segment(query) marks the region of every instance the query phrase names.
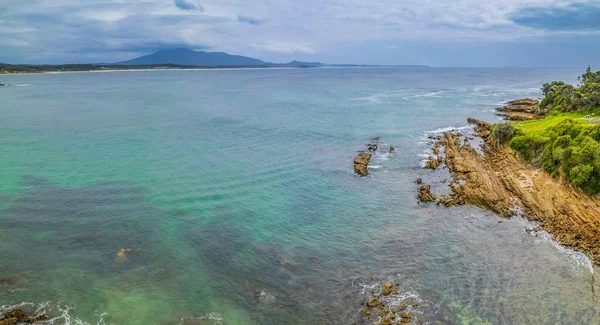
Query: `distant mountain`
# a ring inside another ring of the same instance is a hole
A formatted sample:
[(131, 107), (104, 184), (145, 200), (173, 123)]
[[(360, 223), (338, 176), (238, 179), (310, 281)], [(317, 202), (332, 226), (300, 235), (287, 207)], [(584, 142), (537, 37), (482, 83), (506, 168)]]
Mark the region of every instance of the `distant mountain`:
[(258, 59), (236, 55), (232, 55), (222, 52), (212, 52), (196, 51), (185, 48), (177, 49), (166, 49), (130, 60), (116, 63), (122, 65), (144, 65), (171, 64), (191, 66), (203, 66), (207, 67), (226, 66), (272, 66), (272, 64)]
[(291, 67), (319, 67), (326, 66), (322, 63), (316, 62), (303, 62), (294, 60), (288, 63), (278, 64), (273, 64), (274, 66)]

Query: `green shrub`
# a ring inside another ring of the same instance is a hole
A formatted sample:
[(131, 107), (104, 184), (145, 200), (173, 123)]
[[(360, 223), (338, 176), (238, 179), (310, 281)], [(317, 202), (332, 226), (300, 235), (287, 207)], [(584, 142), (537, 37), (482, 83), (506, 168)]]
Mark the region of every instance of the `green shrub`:
[(579, 83), (577, 87), (561, 81), (556, 81), (544, 84), (542, 90), (544, 96), (541, 101), (539, 107), (535, 112), (541, 115), (547, 115), (559, 111), (575, 111), (588, 112), (597, 111), (600, 106), (600, 71), (592, 72), (589, 66), (585, 73), (579, 79)]
[(517, 136), (512, 139), (510, 143), (510, 147), (522, 154), (525, 160), (529, 162), (533, 162), (539, 159), (542, 153), (546, 139), (538, 136), (525, 135), (523, 136)]
[(493, 137), (497, 140), (498, 145), (507, 143), (514, 137), (516, 133), (515, 129), (512, 124), (506, 122), (504, 123), (498, 124), (493, 127), (492, 132)]
[(568, 147), (571, 141), (571, 139), (570, 135), (565, 135), (558, 137), (554, 142), (554, 147), (564, 148)]

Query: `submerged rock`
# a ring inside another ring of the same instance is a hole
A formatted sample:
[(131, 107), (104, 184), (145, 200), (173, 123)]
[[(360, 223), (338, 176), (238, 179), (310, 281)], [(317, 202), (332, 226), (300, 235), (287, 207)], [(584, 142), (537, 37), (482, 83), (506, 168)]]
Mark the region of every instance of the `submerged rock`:
[(418, 196), (419, 200), (422, 202), (432, 202), (436, 200), (436, 196), (430, 192), (431, 187), (429, 186), (431, 185), (424, 185), (419, 189)]
[(116, 254), (117, 258), (120, 259), (125, 259), (129, 253), (130, 253), (134, 250), (130, 248), (123, 249), (125, 248), (121, 248)]
[(0, 325), (26, 324), (31, 324), (43, 321), (48, 320), (48, 316), (44, 314), (39, 315), (32, 317), (20, 309), (16, 309), (5, 313), (5, 314), (0, 317)]
[(370, 152), (374, 152), (378, 149), (378, 145), (376, 144), (368, 144), (367, 147), (368, 147), (368, 151)]
[(257, 299), (258, 303), (263, 304), (271, 304), (275, 302), (276, 300), (275, 296), (272, 295), (268, 293), (264, 290), (260, 290), (257, 295)]
[(368, 176), (368, 164), (372, 156), (371, 154), (362, 152), (364, 153), (359, 153), (357, 157), (355, 157), (354, 162), (354, 171), (358, 174), (362, 176)]

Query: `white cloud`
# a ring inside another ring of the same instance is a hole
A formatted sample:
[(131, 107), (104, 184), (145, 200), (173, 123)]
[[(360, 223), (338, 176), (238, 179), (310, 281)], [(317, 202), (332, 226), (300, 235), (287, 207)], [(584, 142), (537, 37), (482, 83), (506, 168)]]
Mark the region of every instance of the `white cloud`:
[(100, 56), (106, 52), (116, 59), (127, 59), (118, 55), (121, 50), (126, 55), (148, 52), (161, 46), (178, 45), (200, 48), (210, 46), (214, 49), (241, 54), (276, 58), (275, 53), (313, 55), (371, 41), (384, 41), (390, 43), (400, 40), (459, 41), (505, 41), (549, 35), (554, 32), (521, 26), (510, 20), (510, 15), (525, 7), (537, 6), (541, 7), (566, 6), (574, 1), (554, 0), (455, 0), (383, 0), (366, 2), (362, 0), (289, 0), (267, 1), (218, 0), (97, 0), (93, 2), (76, 0), (29, 0), (26, 5), (22, 0), (1, 0), (0, 5), (0, 39), (13, 39), (30, 45), (32, 49), (28, 57), (50, 58), (50, 54), (64, 57), (95, 53)]
[(250, 45), (256, 49), (263, 50), (276, 53), (293, 54), (313, 54), (317, 52), (308, 45), (289, 42), (269, 42), (267, 43), (258, 44), (254, 43)]

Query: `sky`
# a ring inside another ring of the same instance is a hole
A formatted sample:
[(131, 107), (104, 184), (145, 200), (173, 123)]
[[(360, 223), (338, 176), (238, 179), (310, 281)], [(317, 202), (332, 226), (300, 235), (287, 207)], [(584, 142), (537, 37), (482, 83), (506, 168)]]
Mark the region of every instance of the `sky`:
[(600, 68), (600, 0), (577, 1), (549, 0), (269, 0), (262, 1), (223, 0), (0, 0), (0, 63), (107, 63), (125, 60), (166, 48), (186, 47), (197, 50), (216, 51), (249, 56), (272, 62), (287, 62), (293, 60), (363, 64), (417, 64), (454, 67), (518, 67), (585, 68), (588, 64)]

